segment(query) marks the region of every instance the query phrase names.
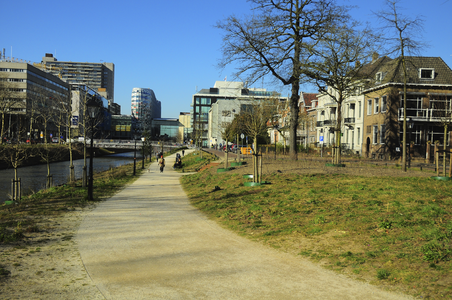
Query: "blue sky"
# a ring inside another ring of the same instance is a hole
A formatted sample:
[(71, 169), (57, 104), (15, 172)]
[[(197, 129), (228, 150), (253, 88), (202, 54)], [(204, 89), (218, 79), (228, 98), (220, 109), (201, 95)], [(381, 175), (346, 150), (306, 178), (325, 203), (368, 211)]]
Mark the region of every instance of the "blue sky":
[[(115, 102), (121, 104), (121, 113), (130, 115), (130, 101), (132, 89), (136, 87), (153, 89), (157, 97), (162, 103), (162, 118), (177, 118), (180, 112), (189, 112), (192, 96), (199, 89), (213, 87), (215, 81), (223, 80), (227, 76), (228, 80), (232, 80), (232, 67), (222, 71), (215, 67), (221, 55), (222, 32), (213, 27), (217, 22), (232, 14), (239, 16), (251, 12), (249, 3), (244, 0), (230, 0), (226, 1), (208, 0), (139, 1), (135, 0), (123, 1), (100, 0), (54, 1), (25, 0), (25, 1), (3, 1), (1, 6), (2, 14), (0, 21), (0, 49), (6, 48), (6, 56), (11, 56), (11, 48), (13, 57), (33, 62), (40, 62), (45, 53), (52, 53), (60, 61), (99, 62), (111, 62), (115, 64)], [(452, 68), (452, 26), (449, 20), (452, 9), (452, 0), (402, 0), (400, 4), (405, 8), (401, 13), (411, 16), (423, 15), (425, 20), (423, 38), (431, 46), (420, 53), (424, 56), (439, 56)], [(359, 6), (351, 11), (354, 18), (376, 24), (377, 21), (371, 12), (383, 9), (383, 0), (339, 0), (340, 4)], [(286, 94), (289, 90), (281, 87), (271, 87)], [(314, 92), (308, 87), (302, 87), (304, 92)]]

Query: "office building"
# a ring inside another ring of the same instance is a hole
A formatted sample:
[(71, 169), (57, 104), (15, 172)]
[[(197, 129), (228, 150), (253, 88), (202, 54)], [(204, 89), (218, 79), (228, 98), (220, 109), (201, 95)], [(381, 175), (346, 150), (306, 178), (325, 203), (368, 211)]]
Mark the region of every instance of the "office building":
[[(4, 113), (4, 128), (0, 131), (3, 135), (3, 139), (15, 139), (23, 141), (28, 140), (39, 139), (43, 141), (50, 141), (50, 137), (66, 137), (68, 126), (67, 117), (70, 110), (70, 85), (58, 77), (41, 70), (22, 60), (13, 60), (0, 55), (0, 100), (2, 103), (2, 109)], [(54, 109), (47, 109), (51, 107)]]
[[(216, 131), (209, 134), (209, 112), (213, 104), (220, 100), (234, 100), (245, 101), (265, 99), (271, 97), (275, 97), (280, 98), (281, 101), (285, 101), (288, 99), (280, 96), (280, 94), (274, 91), (267, 91), (266, 89), (248, 88), (241, 82), (216, 81), (214, 87), (207, 89), (203, 89), (193, 95), (190, 114), (190, 119), (192, 130), (193, 130), (191, 139), (193, 143), (198, 143), (203, 147), (208, 147), (218, 142), (221, 138), (220, 133), (222, 130), (221, 126), (211, 126)], [(240, 112), (240, 108), (233, 112), (232, 109), (224, 112), (226, 118)], [(214, 120), (215, 116), (214, 114), (212, 121), (221, 125), (222, 121), (218, 119)], [(221, 113), (215, 115), (218, 116), (223, 117), (223, 110)]]
[(64, 61), (58, 61), (52, 54), (46, 53), (40, 64), (35, 64), (35, 66), (43, 70), (47, 71), (60, 78), (71, 85), (80, 86), (88, 86), (109, 101), (109, 105), (114, 102), (114, 76), (115, 72), (113, 63), (104, 63), (106, 62), (97, 63)]

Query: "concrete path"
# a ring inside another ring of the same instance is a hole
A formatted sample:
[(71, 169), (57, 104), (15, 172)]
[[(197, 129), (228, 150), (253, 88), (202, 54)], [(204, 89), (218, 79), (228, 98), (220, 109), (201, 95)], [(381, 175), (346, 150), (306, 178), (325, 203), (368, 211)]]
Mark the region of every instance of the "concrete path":
[(134, 183), (87, 214), (78, 231), (76, 238), (82, 260), (90, 277), (106, 299), (410, 299), (409, 297), (388, 293), (370, 285), (361, 283), (322, 269), (307, 261), (257, 244), (224, 229), (215, 224), (191, 206), (179, 183), (180, 174), (171, 169), (175, 156), (167, 157), (165, 171), (160, 174), (156, 163)]

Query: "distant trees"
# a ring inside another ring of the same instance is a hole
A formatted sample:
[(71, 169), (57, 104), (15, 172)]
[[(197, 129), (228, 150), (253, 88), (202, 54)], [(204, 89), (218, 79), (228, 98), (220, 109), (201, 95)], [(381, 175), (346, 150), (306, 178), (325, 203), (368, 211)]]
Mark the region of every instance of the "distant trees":
[(221, 22), (217, 23), (217, 27), (225, 32), (222, 50), (224, 55), (218, 67), (224, 67), (230, 64), (239, 64), (235, 76), (246, 75), (250, 84), (268, 75), (273, 76), (274, 80), (283, 84), (291, 86), (290, 107), (290, 155), (292, 159), (297, 159), (297, 152), (296, 143), (299, 109), (298, 105), (300, 85), (306, 76), (306, 69), (307, 63), (312, 55), (312, 50), (330, 29), (333, 25), (342, 23), (349, 19), (347, 7), (336, 5), (336, 0), (250, 0), (254, 5), (253, 15), (243, 19), (231, 16)]

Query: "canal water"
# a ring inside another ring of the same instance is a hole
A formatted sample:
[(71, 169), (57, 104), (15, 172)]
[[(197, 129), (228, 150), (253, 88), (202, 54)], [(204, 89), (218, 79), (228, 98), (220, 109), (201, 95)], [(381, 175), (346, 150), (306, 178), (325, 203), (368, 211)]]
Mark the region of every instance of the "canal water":
[[(21, 179), (22, 189), (22, 195), (28, 194), (32, 191), (37, 191), (43, 189), (45, 185), (47, 173), (47, 167), (44, 163), (43, 165), (38, 165), (18, 168), (18, 175)], [(100, 157), (95, 157), (93, 165), (94, 173), (107, 170), (111, 167), (116, 167), (127, 164), (133, 163), (133, 152), (129, 152)], [(50, 163), (50, 172), (53, 176), (53, 181), (54, 185), (61, 185), (67, 182), (69, 178), (70, 169), (69, 168), (70, 163), (68, 161), (64, 162)], [(8, 169), (6, 170), (0, 170), (0, 204), (7, 200), (10, 200), (11, 188), (11, 181), (14, 177), (14, 169)], [(76, 179), (82, 178), (83, 159), (73, 161)], [(137, 152), (137, 168), (141, 168), (142, 163), (141, 158)], [(87, 158), (87, 172), (89, 172), (89, 158)]]

